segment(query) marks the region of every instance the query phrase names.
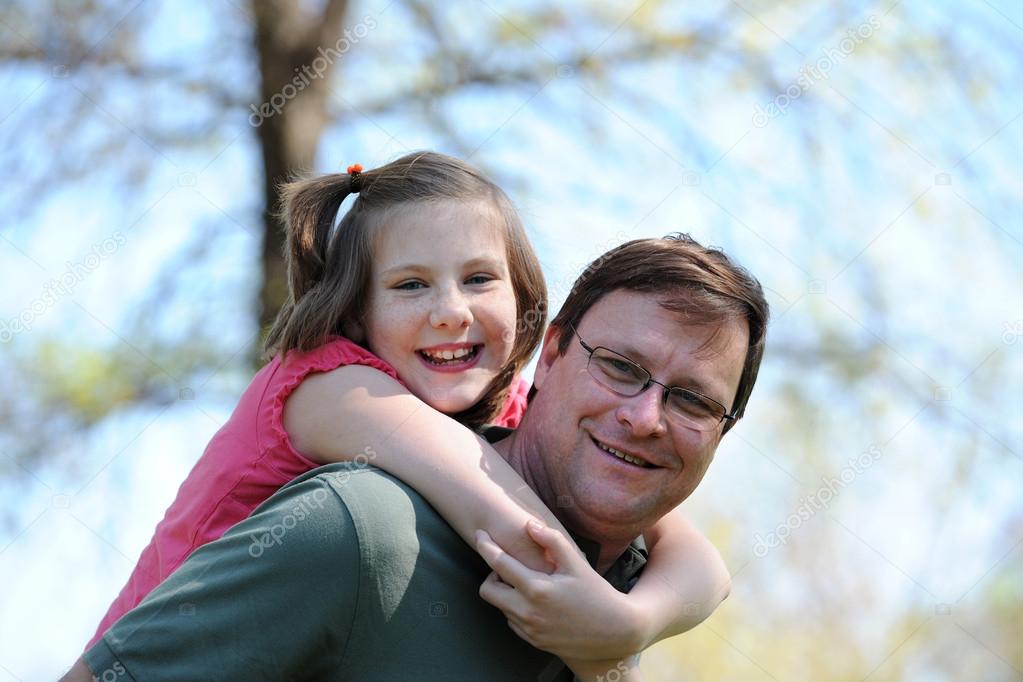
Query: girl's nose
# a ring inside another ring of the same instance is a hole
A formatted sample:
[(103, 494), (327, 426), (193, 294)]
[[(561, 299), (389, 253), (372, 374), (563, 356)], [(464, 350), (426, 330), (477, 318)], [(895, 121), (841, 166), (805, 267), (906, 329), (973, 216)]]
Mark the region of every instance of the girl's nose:
[(456, 290), (452, 291), (448, 290), (438, 294), (438, 298), (430, 314), (430, 322), (433, 327), (438, 328), (446, 327), (453, 329), (468, 327), (473, 321), (473, 315), (467, 300), (461, 292)]

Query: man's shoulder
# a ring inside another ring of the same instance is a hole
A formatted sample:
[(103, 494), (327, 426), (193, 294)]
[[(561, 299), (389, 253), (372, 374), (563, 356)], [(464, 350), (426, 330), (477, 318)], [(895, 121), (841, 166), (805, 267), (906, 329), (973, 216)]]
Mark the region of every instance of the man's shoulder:
[(369, 605), (358, 612), (358, 625), (351, 638), (358, 648), (367, 648), (375, 633), (387, 639), (402, 627), (410, 627), (431, 616), (432, 603), (456, 605), (467, 613), (476, 602), (478, 585), (486, 575), (486, 565), (420, 494), (396, 477), (374, 467), (356, 463), (326, 465), (308, 473), (281, 489), (271, 509), (270, 524), (286, 527), (290, 523), (280, 517), (296, 507), (295, 500), (307, 500), (308, 513), (319, 521), (297, 523), (305, 526), (298, 554), (329, 563), (332, 554), (357, 563), (359, 568), (346, 579), (357, 582), (361, 603)]
[(331, 493), (342, 504), (372, 505), (379, 495), (387, 499), (398, 498), (412, 498), (423, 499), (416, 491), (399, 479), (380, 469), (368, 464), (359, 462), (341, 462), (325, 465), (309, 471), (289, 482), (264, 503), (263, 507), (276, 502), (278, 497), (294, 495), (297, 489), (307, 494), (317, 490)]
[(291, 520), (283, 517), (294, 516), (299, 520), (312, 519), (311, 526), (330, 527), (338, 523), (351, 524), (357, 535), (357, 544), (365, 550), (369, 544), (378, 548), (391, 546), (397, 549), (406, 546), (412, 552), (415, 534), (435, 536), (454, 532), (418, 492), (399, 479), (380, 469), (361, 462), (346, 462), (326, 465), (310, 471), (291, 481), (255, 510), (251, 518), (264, 516), (264, 523), (284, 523)]
[[(353, 585), (391, 592), (392, 577), (386, 586), (375, 585), (374, 581), (397, 570), (404, 584), (415, 567), (422, 547), (447, 548), (460, 539), (417, 493), (401, 481), (379, 469), (354, 463), (325, 465), (302, 475), (281, 488), (244, 520), (233, 527), (218, 541), (199, 548), (192, 558), (192, 565), (239, 563), (245, 571), (258, 564), (259, 571), (299, 575), (304, 584), (335, 585), (342, 591)], [(259, 562), (247, 562), (248, 557), (257, 558)], [(367, 579), (374, 585), (362, 585)]]
[(355, 516), (366, 513), (384, 517), (396, 514), (404, 507), (421, 505), (426, 503), (417, 492), (402, 481), (382, 470), (364, 463), (344, 462), (325, 465), (309, 471), (287, 483), (255, 509), (249, 518), (286, 514), (297, 505), (304, 510), (303, 517), (309, 516), (326, 521), (338, 513)]

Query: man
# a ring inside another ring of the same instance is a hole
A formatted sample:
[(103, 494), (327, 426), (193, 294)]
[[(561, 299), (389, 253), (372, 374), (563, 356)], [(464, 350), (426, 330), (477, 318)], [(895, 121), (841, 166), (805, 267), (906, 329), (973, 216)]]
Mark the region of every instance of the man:
[[(130, 680), (135, 679), (425, 679), (553, 680), (571, 676), (556, 659), (519, 639), (508, 627), (502, 614), (476, 595), (488, 567), (414, 490), (384, 473), (356, 462), (319, 468), (289, 484), (219, 540), (199, 549), (140, 606), (120, 620), (64, 679)], [(602, 256), (585, 270), (546, 335), (536, 370), (529, 408), (515, 433), (487, 434), (503, 457), (577, 538), (596, 569), (617, 588), (627, 590), (645, 561), (632, 542), (693, 492), (708, 468), (721, 437), (743, 413), (761, 361), (768, 311), (759, 283), (720, 252), (704, 248), (687, 236), (632, 241)], [(586, 671), (594, 679), (622, 679), (625, 665)]]

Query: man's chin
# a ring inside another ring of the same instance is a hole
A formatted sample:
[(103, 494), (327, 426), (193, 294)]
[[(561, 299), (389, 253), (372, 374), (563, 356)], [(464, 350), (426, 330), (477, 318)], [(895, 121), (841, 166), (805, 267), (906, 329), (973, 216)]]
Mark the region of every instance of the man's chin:
[(570, 530), (591, 540), (603, 543), (610, 542), (630, 541), (652, 526), (660, 516), (655, 515), (649, 510), (637, 509), (630, 505), (613, 506), (613, 501), (602, 500), (599, 505), (589, 504), (584, 500), (567, 508), (558, 510), (558, 515)]

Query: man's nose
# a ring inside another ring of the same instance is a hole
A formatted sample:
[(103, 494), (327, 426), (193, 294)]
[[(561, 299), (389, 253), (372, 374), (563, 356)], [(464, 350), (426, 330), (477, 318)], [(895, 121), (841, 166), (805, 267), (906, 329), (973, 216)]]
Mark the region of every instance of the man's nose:
[(435, 328), (447, 328), (456, 329), (467, 327), (472, 323), (474, 318), (468, 302), (463, 292), (456, 287), (438, 288), (435, 301), (430, 314), (430, 324)]
[(629, 428), (632, 434), (641, 437), (658, 437), (664, 434), (667, 428), (665, 409), (662, 398), (663, 390), (655, 384), (651, 384), (647, 389), (637, 395), (630, 398), (621, 398), (621, 403), (616, 412), (617, 420)]

